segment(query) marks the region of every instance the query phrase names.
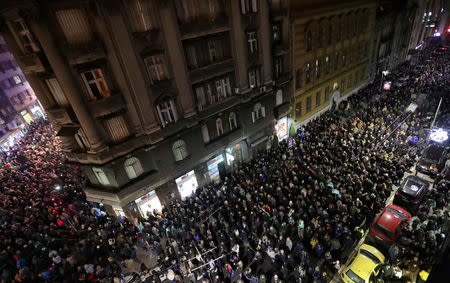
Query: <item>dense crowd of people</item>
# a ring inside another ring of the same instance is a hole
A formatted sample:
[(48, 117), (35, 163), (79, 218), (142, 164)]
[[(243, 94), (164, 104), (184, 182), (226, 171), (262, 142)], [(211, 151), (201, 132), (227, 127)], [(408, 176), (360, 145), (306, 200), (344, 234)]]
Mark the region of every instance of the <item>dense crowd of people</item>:
[[(326, 282), (344, 264), (356, 241), (361, 238), (376, 215), (384, 206), (393, 189), (413, 165), (422, 148), (431, 123), (430, 110), (435, 108), (441, 92), (449, 90), (448, 57), (445, 52), (434, 61), (427, 63), (427, 70), (416, 71), (407, 63), (400, 65), (391, 76), (408, 77), (406, 86), (388, 93), (379, 93), (380, 80), (373, 82), (352, 96), (335, 111), (329, 111), (302, 127), (289, 143), (284, 142), (246, 162), (236, 163), (232, 171), (222, 182), (199, 188), (191, 197), (168, 204), (162, 211), (151, 214), (136, 227), (125, 216), (118, 219), (87, 203), (81, 187), (83, 178), (79, 169), (67, 165), (49, 121), (41, 120), (31, 125), (27, 134), (10, 151), (0, 172), (0, 282), (121, 282), (126, 272), (140, 273), (146, 282), (270, 282)], [(391, 264), (402, 267), (406, 259), (410, 260), (406, 265), (428, 263), (443, 240), (440, 229), (448, 202), (448, 193), (434, 192), (434, 203), (426, 203), (400, 243), (392, 248)], [(412, 101), (411, 93), (429, 93), (427, 100), (412, 116), (406, 109)], [(151, 266), (144, 265), (135, 254), (139, 248), (157, 256), (157, 261)], [(417, 137), (419, 142), (412, 142), (412, 137)]]

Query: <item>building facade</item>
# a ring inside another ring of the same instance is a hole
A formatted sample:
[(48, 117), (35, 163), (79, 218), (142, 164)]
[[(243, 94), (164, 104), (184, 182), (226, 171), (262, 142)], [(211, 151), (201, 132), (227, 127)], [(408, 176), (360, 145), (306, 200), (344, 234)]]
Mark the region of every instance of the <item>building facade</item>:
[(376, 9), (376, 3), (372, 1), (292, 1), (291, 6), (292, 62), (293, 84), (293, 106), (291, 114), (298, 126), (336, 104), (347, 95), (351, 93), (363, 85), (368, 78), (368, 68)]
[[(288, 122), (290, 102), (290, 63), (288, 18), (289, 4), (281, 1), (251, 0), (228, 1), (222, 0), (169, 0), (47, 1), (39, 2), (24, 0), (3, 5), (0, 12), (3, 23), (0, 30), (57, 131), (69, 161), (81, 167), (87, 177), (85, 189), (88, 200), (103, 203), (118, 213), (145, 213), (173, 199), (188, 196), (194, 188), (223, 177), (235, 163), (249, 158), (260, 149), (264, 149), (280, 120)], [(287, 125), (278, 127), (282, 135), (288, 129)]]
[(31, 122), (37, 117), (43, 116), (43, 112), (32, 89), (13, 56), (10, 52), (5, 42), (4, 38), (0, 35), (0, 117), (4, 123), (4, 127), (3, 131), (17, 129), (15, 128), (23, 127)]

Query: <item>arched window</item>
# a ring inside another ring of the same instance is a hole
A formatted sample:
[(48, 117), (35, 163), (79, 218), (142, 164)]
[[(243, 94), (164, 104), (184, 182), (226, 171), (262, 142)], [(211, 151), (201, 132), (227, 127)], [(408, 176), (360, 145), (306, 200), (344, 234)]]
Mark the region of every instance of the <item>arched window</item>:
[(179, 140), (175, 142), (174, 141), (172, 148), (173, 153), (176, 161), (180, 161), (184, 159), (189, 155), (186, 144), (185, 143), (183, 140)]
[(229, 118), (230, 130), (236, 129), (237, 127), (236, 114), (233, 112), (232, 111), (229, 115)]
[(312, 34), (311, 30), (307, 30), (306, 33), (306, 47), (307, 51), (311, 51), (312, 49)]
[(319, 45), (316, 47), (321, 48), (322, 48), (323, 42), (323, 29), (321, 24), (319, 24), (318, 37), (317, 44)]
[(218, 118), (216, 121), (216, 127), (218, 136), (224, 135), (223, 134), (223, 127), (221, 118)]
[(252, 114), (252, 121), (255, 122), (257, 120), (265, 117), (265, 107), (263, 107), (261, 103), (260, 104), (259, 102), (255, 104), (254, 107)]
[(143, 173), (144, 172), (141, 164), (138, 158), (134, 157), (132, 157), (125, 160), (124, 165), (124, 167), (129, 179), (133, 179), (137, 177)]

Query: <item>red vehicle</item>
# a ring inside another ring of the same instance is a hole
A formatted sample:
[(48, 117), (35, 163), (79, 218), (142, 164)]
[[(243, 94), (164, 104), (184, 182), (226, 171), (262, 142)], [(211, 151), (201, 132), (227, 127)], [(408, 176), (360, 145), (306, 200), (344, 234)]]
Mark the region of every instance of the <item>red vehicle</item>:
[(369, 235), (374, 241), (381, 242), (386, 245), (389, 246), (393, 245), (403, 229), (408, 225), (411, 216), (409, 212), (402, 208), (398, 206), (394, 205), (388, 205), (381, 212), (370, 226)]

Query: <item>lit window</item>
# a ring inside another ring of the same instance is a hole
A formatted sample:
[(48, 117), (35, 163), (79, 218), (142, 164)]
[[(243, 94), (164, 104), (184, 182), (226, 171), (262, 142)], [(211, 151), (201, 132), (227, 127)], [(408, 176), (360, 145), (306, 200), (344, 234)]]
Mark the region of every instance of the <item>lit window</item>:
[(265, 107), (262, 106), (261, 103), (256, 103), (258, 104), (255, 104), (253, 109), (252, 116), (252, 121), (255, 122), (257, 120), (265, 117)]
[(144, 60), (149, 78), (151, 83), (153, 84), (159, 81), (165, 80), (168, 76), (165, 62), (164, 57), (162, 54), (158, 54), (160, 55), (155, 55), (146, 57)]
[(189, 155), (186, 144), (183, 140), (179, 140), (173, 143), (172, 149), (175, 159), (175, 161), (180, 161), (184, 159)]
[(178, 119), (177, 114), (174, 103), (172, 99), (166, 99), (166, 100), (162, 102), (157, 105), (157, 108), (161, 122), (163, 127), (170, 123), (176, 122)]
[(330, 63), (329, 56), (326, 56), (325, 61), (325, 66), (327, 75), (328, 74), (330, 70)]
[(253, 32), (247, 32), (247, 37), (248, 47), (249, 53), (253, 53), (257, 52), (258, 48), (258, 45), (256, 35), (256, 31), (251, 31)]
[(127, 159), (124, 164), (124, 167), (129, 179), (133, 179), (137, 177), (143, 173), (143, 169), (141, 164), (138, 158), (134, 157), (130, 157), (132, 158)]
[(218, 118), (216, 121), (216, 127), (218, 136), (224, 135), (223, 134), (224, 132), (221, 118)]
[(106, 185), (104, 186), (110, 185), (109, 179), (107, 177), (103, 169), (94, 167), (92, 169), (97, 180), (101, 185)]
[(237, 124), (236, 115), (234, 112), (232, 112), (229, 114), (229, 118), (230, 130), (236, 129), (237, 128)]
[(81, 73), (83, 80), (92, 99), (97, 100), (110, 97), (110, 94), (105, 80), (101, 69), (94, 69)]
[(306, 79), (306, 83), (309, 83), (311, 80), (311, 67), (309, 63), (307, 64), (306, 65), (305, 71)]
[(320, 76), (320, 61), (318, 60), (317, 59), (315, 65), (315, 69), (316, 77), (319, 78)]
[(13, 77), (13, 79), (16, 85), (22, 83), (22, 81), (20, 77), (20, 76), (17, 75)]
[(252, 89), (257, 87), (260, 86), (260, 78), (259, 69), (255, 68), (254, 69), (250, 69), (248, 73), (249, 79), (249, 87)]

